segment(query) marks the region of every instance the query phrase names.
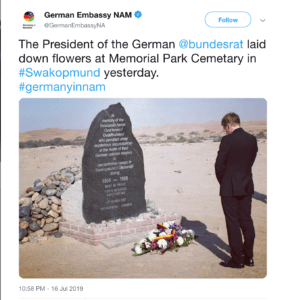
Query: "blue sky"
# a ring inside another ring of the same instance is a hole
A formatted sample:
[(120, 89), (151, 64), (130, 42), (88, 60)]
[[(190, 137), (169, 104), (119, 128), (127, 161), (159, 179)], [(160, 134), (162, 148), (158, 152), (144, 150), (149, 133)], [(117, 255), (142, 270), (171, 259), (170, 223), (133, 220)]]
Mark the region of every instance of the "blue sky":
[(152, 99), (148, 98), (123, 99), (115, 98), (110, 99), (102, 98), (67, 98), (57, 99), (32, 98), (21, 100), (19, 105), (20, 121), (20, 132), (50, 128), (73, 129), (88, 129), (92, 121), (99, 112), (112, 104), (121, 103), (130, 117), (133, 128), (141, 126), (158, 126), (167, 123), (203, 123), (213, 120), (220, 121), (225, 114), (232, 111), (238, 113), (242, 121), (259, 120), (263, 120), (267, 118), (267, 102), (263, 99), (217, 99), (165, 98)]

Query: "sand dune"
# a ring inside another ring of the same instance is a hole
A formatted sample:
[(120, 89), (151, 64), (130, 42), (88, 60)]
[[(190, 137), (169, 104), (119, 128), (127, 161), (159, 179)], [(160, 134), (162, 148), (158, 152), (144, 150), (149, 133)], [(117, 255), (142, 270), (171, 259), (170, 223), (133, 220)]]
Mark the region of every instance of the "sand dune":
[[(209, 121), (209, 122), (197, 124), (198, 123), (182, 123), (176, 124), (168, 123), (160, 126), (150, 127), (145, 126), (141, 127), (134, 128), (133, 131), (134, 135), (138, 137), (138, 136), (145, 135), (154, 136), (158, 133), (162, 133), (165, 135), (171, 135), (181, 133), (183, 132), (186, 135), (193, 131), (198, 131), (201, 135), (206, 130), (219, 134), (223, 131), (219, 121)], [(76, 130), (71, 130), (55, 128), (48, 128), (43, 130), (35, 130), (22, 133), (21, 132), (19, 138), (21, 142), (25, 142), (30, 140), (35, 141), (41, 140), (46, 141), (56, 138), (61, 138), (65, 140), (73, 140), (79, 137), (85, 138), (88, 133), (88, 129)], [(245, 130), (257, 133), (263, 130), (267, 130), (267, 120), (258, 120), (256, 121), (248, 121), (242, 122), (242, 126)]]

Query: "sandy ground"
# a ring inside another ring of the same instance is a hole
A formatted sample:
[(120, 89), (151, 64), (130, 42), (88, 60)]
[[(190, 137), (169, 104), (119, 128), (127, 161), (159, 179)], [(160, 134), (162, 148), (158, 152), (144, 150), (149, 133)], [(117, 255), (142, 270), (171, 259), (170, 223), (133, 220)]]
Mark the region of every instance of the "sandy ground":
[[(20, 276), (24, 278), (264, 278), (267, 273), (267, 203), (266, 199), (267, 167), (266, 143), (259, 143), (259, 151), (253, 170), (256, 193), (253, 198), (252, 213), (256, 231), (255, 250), (255, 267), (238, 270), (225, 268), (219, 265), (220, 261), (229, 259), (229, 249), (225, 221), (219, 195), (219, 187), (214, 172), (214, 164), (219, 145), (211, 141), (195, 144), (166, 144), (142, 145), (144, 156), (146, 180), (145, 191), (148, 198), (155, 201), (157, 207), (169, 211), (181, 213), (183, 217), (182, 224), (185, 228), (193, 229), (198, 237), (195, 242), (186, 248), (181, 248), (179, 252), (167, 252), (163, 255), (149, 254), (134, 258), (130, 250), (133, 245), (129, 244), (117, 248), (107, 249), (102, 246), (94, 247), (82, 243), (67, 237), (57, 239), (50, 237), (48, 241), (36, 244), (28, 243), (19, 246), (20, 262)], [(20, 150), (20, 192), (30, 186), (37, 178), (44, 179), (52, 171), (56, 171), (73, 163), (80, 163), (84, 148), (63, 147), (54, 149), (45, 148)]]

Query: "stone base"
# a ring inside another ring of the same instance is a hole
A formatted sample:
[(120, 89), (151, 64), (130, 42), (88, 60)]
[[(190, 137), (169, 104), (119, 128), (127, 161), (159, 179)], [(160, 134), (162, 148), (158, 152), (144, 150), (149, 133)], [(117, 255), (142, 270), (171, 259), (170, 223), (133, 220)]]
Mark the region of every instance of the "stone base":
[(174, 213), (166, 214), (162, 216), (156, 216), (156, 218), (146, 219), (141, 219), (133, 220), (119, 224), (115, 223), (107, 224), (104, 226), (92, 223), (88, 225), (77, 224), (69, 222), (59, 222), (59, 231), (65, 235), (73, 238), (81, 242), (86, 243), (93, 246), (98, 246), (104, 241), (118, 237), (122, 237), (127, 235), (144, 232), (146, 233), (151, 230), (156, 229), (158, 223), (162, 223), (168, 221), (173, 221), (180, 226), (182, 216)]
[(138, 242), (142, 239), (145, 238), (145, 232), (138, 232), (140, 233), (136, 233), (120, 236), (113, 238), (106, 239), (101, 241), (101, 245), (108, 249), (116, 248), (127, 244), (132, 244), (131, 246)]

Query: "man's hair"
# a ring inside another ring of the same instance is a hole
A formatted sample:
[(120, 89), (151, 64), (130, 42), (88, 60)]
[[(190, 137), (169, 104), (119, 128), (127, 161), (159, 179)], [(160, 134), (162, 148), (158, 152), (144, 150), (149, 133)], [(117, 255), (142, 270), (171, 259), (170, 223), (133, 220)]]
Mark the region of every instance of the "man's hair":
[(232, 125), (233, 126), (240, 125), (240, 119), (238, 115), (236, 113), (232, 112), (227, 114), (222, 118), (221, 124), (224, 128), (226, 127), (228, 123)]

